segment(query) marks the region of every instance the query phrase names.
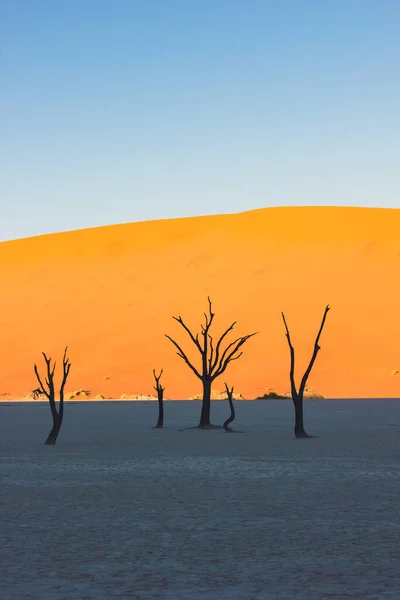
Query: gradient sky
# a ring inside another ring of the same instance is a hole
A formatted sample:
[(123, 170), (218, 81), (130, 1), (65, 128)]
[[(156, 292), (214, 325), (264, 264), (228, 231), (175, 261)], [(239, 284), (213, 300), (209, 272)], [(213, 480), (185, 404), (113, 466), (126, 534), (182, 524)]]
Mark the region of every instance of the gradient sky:
[(391, 0), (0, 0), (0, 161), (0, 240), (111, 223), (238, 211), (266, 206), (326, 204), (399, 207), (400, 199), (400, 1)]

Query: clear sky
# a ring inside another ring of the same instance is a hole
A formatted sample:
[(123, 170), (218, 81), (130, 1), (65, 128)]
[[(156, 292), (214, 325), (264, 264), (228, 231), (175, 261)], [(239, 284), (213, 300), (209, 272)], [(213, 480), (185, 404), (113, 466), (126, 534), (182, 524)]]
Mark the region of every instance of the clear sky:
[(0, 207), (0, 240), (37, 234), (120, 222), (239, 211), (266, 206), (326, 204), (399, 207), (400, 199), (400, 0), (0, 0)]

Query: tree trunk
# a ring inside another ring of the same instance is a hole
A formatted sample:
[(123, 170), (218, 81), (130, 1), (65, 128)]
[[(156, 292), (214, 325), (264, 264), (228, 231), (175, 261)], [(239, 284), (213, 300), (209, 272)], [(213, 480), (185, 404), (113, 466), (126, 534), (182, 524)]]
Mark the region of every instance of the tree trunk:
[(207, 379), (203, 381), (203, 395), (201, 415), (199, 427), (206, 427), (211, 425), (210, 420), (211, 396), (211, 381)]
[(235, 418), (235, 410), (234, 408), (232, 399), (228, 396), (228, 399), (231, 412), (230, 416), (223, 424), (223, 426), (226, 432), (233, 432), (233, 431), (229, 426), (229, 425)]
[(305, 431), (303, 421), (303, 398), (296, 396), (293, 400), (295, 411), (295, 428), (294, 430), (296, 438), (304, 438), (309, 437)]
[(158, 398), (159, 414), (157, 423), (156, 428), (163, 428), (164, 411), (163, 410), (163, 400), (162, 398)]
[(53, 419), (53, 426), (45, 442), (45, 445), (55, 445), (57, 440), (58, 435), (61, 427), (62, 420), (58, 418), (57, 419)]

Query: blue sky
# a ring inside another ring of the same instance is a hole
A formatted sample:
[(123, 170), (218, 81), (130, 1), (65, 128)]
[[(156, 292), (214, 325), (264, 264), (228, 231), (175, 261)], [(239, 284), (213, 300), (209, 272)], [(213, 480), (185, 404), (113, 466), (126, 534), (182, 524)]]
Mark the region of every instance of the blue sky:
[(394, 0), (15, 0), (0, 0), (0, 207), (0, 240), (111, 223), (237, 211), (276, 205), (313, 205), (400, 206), (400, 2)]

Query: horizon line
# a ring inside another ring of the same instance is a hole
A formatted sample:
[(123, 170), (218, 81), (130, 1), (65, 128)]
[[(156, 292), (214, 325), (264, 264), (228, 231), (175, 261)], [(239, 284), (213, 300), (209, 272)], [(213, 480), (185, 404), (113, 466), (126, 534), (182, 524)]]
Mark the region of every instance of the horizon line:
[(359, 205), (309, 205), (276, 205), (261, 207), (234, 212), (218, 213), (209, 213), (197, 215), (187, 215), (175, 217), (165, 217), (150, 219), (143, 219), (135, 221), (125, 221), (87, 227), (78, 227), (73, 229), (52, 231), (33, 235), (0, 240), (0, 244), (4, 244), (13, 242), (59, 235), (83, 231), (90, 231), (96, 229), (102, 229), (121, 226), (169, 221), (215, 218), (234, 216), (256, 212), (270, 210), (295, 209), (314, 209), (319, 210), (323, 209), (334, 210), (338, 209), (380, 211), (399, 211), (400, 207), (365, 206)]

